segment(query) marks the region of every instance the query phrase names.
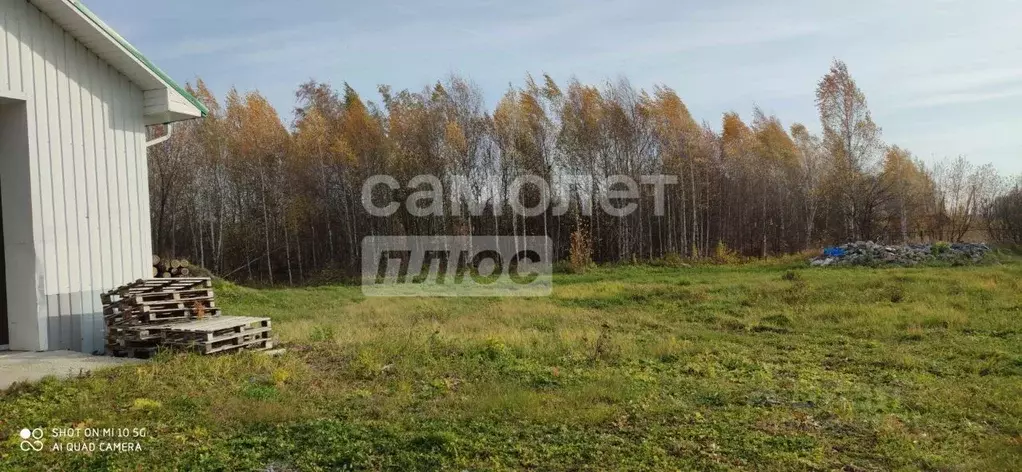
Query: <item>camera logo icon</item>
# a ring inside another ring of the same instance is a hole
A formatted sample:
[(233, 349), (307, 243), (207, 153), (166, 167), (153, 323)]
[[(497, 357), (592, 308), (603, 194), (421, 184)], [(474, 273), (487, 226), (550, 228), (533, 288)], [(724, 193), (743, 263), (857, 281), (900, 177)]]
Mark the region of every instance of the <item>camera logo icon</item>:
[(22, 439), (20, 446), (21, 450), (26, 451), (41, 451), (43, 448), (43, 444), (42, 439), (44, 435), (42, 428), (31, 429), (25, 428), (20, 431), (20, 436)]

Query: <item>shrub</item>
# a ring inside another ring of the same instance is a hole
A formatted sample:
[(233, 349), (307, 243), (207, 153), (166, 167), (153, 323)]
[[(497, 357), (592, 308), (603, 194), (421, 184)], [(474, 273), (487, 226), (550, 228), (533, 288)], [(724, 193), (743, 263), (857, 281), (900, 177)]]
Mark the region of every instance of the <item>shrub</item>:
[(592, 244), (591, 237), (580, 221), (576, 227), (576, 229), (571, 235), (569, 259), (570, 270), (575, 273), (583, 273), (593, 264), (592, 257)]
[(568, 274), (573, 273), (570, 261), (564, 260), (560, 260), (553, 263), (552, 272), (556, 274)]
[(684, 261), (680, 254), (676, 252), (669, 252), (664, 256), (660, 262), (663, 266), (670, 267), (686, 267), (687, 265)]
[(309, 335), (309, 340), (313, 342), (321, 342), (334, 340), (335, 334), (333, 325), (318, 325), (313, 327)]
[(900, 286), (893, 286), (888, 289), (886, 294), (891, 303), (899, 303), (903, 301), (905, 297), (905, 290)]
[(734, 264), (740, 262), (741, 258), (737, 252), (727, 247), (727, 245), (722, 241), (718, 241), (714, 251), (714, 260), (719, 263), (726, 264)]
[(1022, 178), (1013, 189), (995, 199), (989, 207), (986, 213), (986, 217), (989, 224), (988, 233), (997, 242), (1008, 245), (1022, 245)]
[(792, 270), (788, 270), (782, 275), (782, 279), (786, 281), (797, 281), (802, 279), (801, 275), (796, 271)]

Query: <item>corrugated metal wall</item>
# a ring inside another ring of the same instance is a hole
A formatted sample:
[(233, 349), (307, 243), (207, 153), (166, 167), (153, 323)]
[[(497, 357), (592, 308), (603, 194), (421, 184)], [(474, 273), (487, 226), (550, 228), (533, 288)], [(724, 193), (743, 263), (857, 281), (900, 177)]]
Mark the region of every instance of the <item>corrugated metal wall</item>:
[[(90, 352), (103, 350), (102, 310), (98, 293), (137, 278), (151, 277), (151, 252), (147, 163), (145, 151), (144, 107), (142, 90), (109, 66), (25, 0), (0, 0), (0, 88), (25, 94), (29, 127), (30, 178), (32, 193), (32, 229), (37, 265), (36, 276), (45, 300), (38, 301), (38, 316), (44, 316), (47, 344), (43, 349), (68, 349)], [(12, 297), (29, 295), (8, 294)]]

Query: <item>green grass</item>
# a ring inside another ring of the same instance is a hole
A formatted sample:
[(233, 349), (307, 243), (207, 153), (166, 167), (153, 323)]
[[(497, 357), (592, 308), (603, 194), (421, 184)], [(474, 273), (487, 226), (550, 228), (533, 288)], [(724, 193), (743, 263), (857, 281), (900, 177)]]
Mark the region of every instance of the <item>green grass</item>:
[[(154, 363), (100, 371), (75, 379), (18, 386), (0, 395), (0, 460), (5, 470), (275, 470), (404, 469), (500, 470), (505, 469), (990, 470), (1022, 470), (1022, 263), (1012, 261), (986, 266), (882, 269), (854, 268), (807, 269), (788, 262), (682, 268), (627, 266), (595, 269), (583, 275), (556, 275), (553, 296), (533, 299), (364, 298), (355, 286), (256, 290), (224, 284), (216, 293), (227, 314), (269, 315), (289, 353), (276, 359), (257, 354), (211, 357), (163, 355)], [(91, 453), (21, 452), (16, 431), (25, 425), (148, 428), (140, 453)]]

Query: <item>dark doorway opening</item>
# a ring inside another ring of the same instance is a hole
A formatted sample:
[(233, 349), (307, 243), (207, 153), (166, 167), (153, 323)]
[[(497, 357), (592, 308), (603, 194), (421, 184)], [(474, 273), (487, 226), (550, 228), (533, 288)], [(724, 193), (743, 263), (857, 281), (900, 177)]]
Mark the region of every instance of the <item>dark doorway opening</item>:
[(0, 183), (0, 234), (0, 349), (9, 349), (11, 342), (11, 331), (10, 318), (12, 314), (10, 296), (19, 293), (8, 289), (9, 273), (7, 263), (11, 256), (8, 252), (12, 246), (20, 242), (16, 237), (19, 233), (11, 222), (12, 216), (17, 216), (18, 211), (12, 211), (12, 203), (17, 203), (18, 198), (12, 198), (11, 190), (17, 190), (20, 183), (11, 180), (16, 176), (28, 176), (21, 173), (21, 169), (27, 162), (27, 151), (28, 147), (26, 104), (24, 100), (8, 98), (0, 89)]
[(45, 350), (47, 340), (38, 327), (37, 312), (36, 262), (32, 221), (30, 141), (26, 100), (22, 97), (12, 96), (13, 92), (0, 90), (0, 241), (3, 245), (0, 249), (0, 348), (18, 350)]
[[(3, 221), (2, 212), (0, 212), (0, 348), (9, 345), (8, 308), (8, 302), (6, 278), (6, 268), (5, 251), (3, 247)], [(0, 200), (0, 209), (2, 209), (2, 200)]]
[[(0, 212), (0, 347), (9, 345), (8, 308), (7, 298), (6, 267), (5, 252), (3, 249), (3, 221), (2, 212)], [(2, 209), (2, 200), (0, 200), (0, 209)]]

